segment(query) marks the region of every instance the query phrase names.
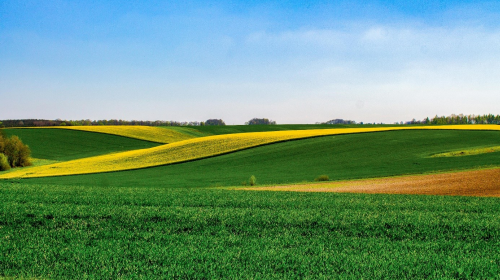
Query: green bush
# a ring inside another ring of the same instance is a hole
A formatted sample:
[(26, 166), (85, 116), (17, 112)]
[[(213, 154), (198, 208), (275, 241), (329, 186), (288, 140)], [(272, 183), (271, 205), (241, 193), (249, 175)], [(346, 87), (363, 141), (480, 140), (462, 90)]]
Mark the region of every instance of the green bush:
[(315, 177), (315, 181), (328, 181), (330, 180), (328, 175), (321, 175), (316, 178)]
[(249, 185), (251, 186), (255, 186), (257, 182), (256, 179), (256, 178), (253, 174), (249, 179)]
[(6, 156), (2, 153), (0, 153), (0, 171), (5, 171), (10, 169), (11, 168), (9, 164), (7, 156)]
[(0, 142), (4, 142), (0, 146), (0, 153), (2, 153), (8, 158), (8, 162), (11, 167), (22, 167), (31, 165), (30, 154), (31, 156), (31, 151), (28, 146), (23, 143), (17, 136), (13, 136), (9, 138), (3, 138)]

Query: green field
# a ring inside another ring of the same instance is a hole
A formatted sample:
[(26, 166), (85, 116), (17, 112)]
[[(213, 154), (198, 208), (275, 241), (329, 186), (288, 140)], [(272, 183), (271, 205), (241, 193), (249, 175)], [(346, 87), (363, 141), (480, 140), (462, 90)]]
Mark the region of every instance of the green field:
[(259, 184), (279, 184), (312, 181), (319, 175), (327, 175), (333, 180), (353, 179), (424, 173), (424, 172), (456, 170), (492, 166), (500, 166), (500, 153), (491, 153), (465, 157), (429, 157), (436, 153), (473, 147), (496, 146), (500, 139), (500, 133), (495, 131), (438, 131), (418, 130), (416, 131), (395, 131), (321, 137), (273, 144), (206, 159), (171, 165), (120, 172), (70, 176), (58, 178), (41, 178), (27, 179), (26, 182), (49, 184), (55, 182), (60, 185), (97, 185), (102, 184), (114, 186), (196, 187), (231, 186), (240, 185), (252, 175), (256, 176)]
[(21, 183), (0, 183), (1, 208), (0, 213), (0, 270), (4, 276), (44, 277), (67, 279), (84, 278), (277, 278), (353, 278), (389, 278), (393, 279), (434, 278), (446, 279), (497, 278), (500, 274), (500, 204), (498, 199), (484, 198), (389, 195), (364, 195), (317, 193), (252, 192), (219, 190), (191, 189), (75, 186), (69, 187), (25, 184)]
[(338, 125), (316, 124), (290, 124), (288, 125), (238, 125), (216, 126), (205, 126), (181, 127), (165, 127), (171, 129), (177, 129), (181, 132), (190, 134), (185, 130), (194, 130), (200, 132), (197, 136), (212, 135), (229, 134), (236, 133), (259, 132), (271, 131), (294, 130), (321, 129), (344, 128), (357, 128), (361, 127), (365, 128), (370, 127), (390, 127), (394, 125), (344, 125), (340, 124)]
[[(500, 133), (493, 131), (432, 131), (414, 130), (330, 136), (277, 143), (196, 161), (131, 171), (86, 175), (0, 181), (0, 276), (7, 276), (64, 279), (86, 278), (93, 279), (124, 278), (128, 279), (173, 278), (208, 279), (217, 278), (270, 279), (296, 278), (327, 279), (496, 279), (500, 277), (500, 198), (486, 198), (402, 195), (378, 195), (233, 191), (212, 187), (241, 185), (251, 175), (255, 175), (259, 184), (310, 182), (319, 175), (325, 174), (335, 180), (467, 169), (500, 165), (499, 152), (460, 157), (430, 157), (435, 153), (498, 146)], [(41, 158), (63, 160), (71, 158), (70, 151), (84, 157), (91, 155), (92, 146), (83, 143), (95, 143), (99, 153), (115, 152), (117, 140), (131, 140), (126, 149), (135, 149), (137, 145), (156, 145), (151, 143), (119, 137), (104, 135), (76, 131), (38, 130), (19, 130), (27, 135), (18, 134)], [(38, 141), (65, 133), (64, 142)], [(83, 137), (100, 137), (94, 141), (85, 141)]]
[(16, 135), (26, 144), (29, 146), (32, 152), (32, 157), (36, 158), (63, 161), (94, 156), (116, 152), (154, 147), (160, 144), (130, 138), (106, 134), (81, 131), (61, 129), (52, 129), (44, 128), (42, 129), (2, 129), (7, 136)]

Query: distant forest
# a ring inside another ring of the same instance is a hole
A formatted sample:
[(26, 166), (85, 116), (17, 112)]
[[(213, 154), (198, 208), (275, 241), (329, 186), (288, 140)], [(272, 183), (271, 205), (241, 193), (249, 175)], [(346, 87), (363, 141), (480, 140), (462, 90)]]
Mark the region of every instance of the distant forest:
[(91, 119), (83, 120), (60, 120), (26, 119), (19, 119), (15, 120), (0, 120), (0, 126), (7, 127), (30, 127), (53, 126), (81, 126), (104, 125), (133, 125), (156, 126), (196, 126), (205, 125), (205, 122), (188, 122), (166, 121), (140, 121), (134, 120), (130, 121), (122, 120), (117, 120), (113, 119), (109, 120), (89, 120)]
[[(133, 125), (156, 126), (193, 126), (216, 125), (225, 125), (224, 121), (220, 119), (210, 119), (204, 122), (193, 121), (191, 122), (165, 121), (158, 120), (154, 121), (142, 121), (134, 120), (130, 121), (113, 119), (109, 120), (64, 120), (58, 119), (54, 120), (34, 119), (15, 119), (11, 120), (0, 120), (0, 127), (30, 127), (53, 126), (76, 126), (107, 125)], [(500, 124), (500, 115), (486, 114), (488, 115), (465, 115), (461, 114), (457, 115), (453, 114), (450, 116), (436, 116), (432, 118), (428, 117), (422, 120), (418, 120), (414, 119), (406, 122), (397, 122), (394, 124), (404, 124), (408, 125), (413, 124), (431, 124), (435, 125), (456, 124)], [(246, 125), (259, 124), (264, 125), (266, 124), (273, 125), (277, 122), (265, 118), (261, 119), (255, 118), (245, 123)], [(363, 125), (363, 122), (357, 123), (351, 120), (336, 119), (325, 122), (319, 122), (316, 124), (358, 124)]]
[(437, 125), (452, 124), (500, 124), (500, 115), (486, 114), (488, 115), (465, 115), (461, 114), (457, 115), (453, 114), (450, 116), (436, 116), (432, 119), (428, 117), (423, 120), (419, 121), (414, 119), (411, 121), (404, 123), (407, 124), (433, 124)]

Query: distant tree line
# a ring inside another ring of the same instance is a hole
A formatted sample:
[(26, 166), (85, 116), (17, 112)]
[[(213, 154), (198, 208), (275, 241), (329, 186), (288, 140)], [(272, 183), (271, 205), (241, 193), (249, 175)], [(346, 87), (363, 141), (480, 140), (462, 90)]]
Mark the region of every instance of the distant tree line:
[(457, 115), (453, 114), (449, 116), (436, 116), (432, 118), (432, 119), (428, 117), (422, 120), (416, 120), (414, 119), (405, 123), (406, 124), (434, 124), (438, 125), (453, 124), (500, 124), (500, 115), (487, 114), (483, 115), (467, 115), (461, 114)]
[(276, 125), (276, 122), (268, 119), (266, 118), (254, 118), (245, 123), (245, 125)]
[(166, 121), (157, 120), (155, 121), (142, 121), (134, 120), (130, 121), (113, 119), (107, 120), (92, 120), (88, 119), (84, 120), (61, 120), (59, 119), (55, 120), (33, 119), (18, 119), (14, 120), (4, 120), (0, 121), (0, 127), (35, 127), (58, 126), (83, 126), (106, 125), (132, 125), (155, 126), (193, 126), (216, 125), (225, 125), (224, 121), (220, 119), (210, 119), (205, 122), (192, 121), (190, 122)]
[(226, 125), (224, 121), (221, 119), (210, 119), (208, 120), (203, 124), (208, 126), (211, 125), (218, 126), (222, 126)]
[(333, 119), (326, 122), (320, 124), (332, 124), (330, 125), (335, 124), (356, 124), (356, 122), (351, 120), (337, 119)]
[[(30, 127), (53, 126), (81, 126), (104, 125), (132, 125), (155, 126), (191, 126), (226, 125), (222, 119), (209, 119), (204, 122), (193, 121), (189, 122), (167, 121), (158, 120), (154, 121), (144, 121), (134, 120), (130, 121), (113, 119), (107, 120), (64, 120), (58, 119), (54, 120), (34, 119), (16, 119), (12, 120), (0, 120), (0, 127)], [(438, 125), (449, 124), (500, 124), (500, 115), (487, 114), (483, 115), (465, 115), (461, 114), (457, 115), (453, 114), (450, 116), (436, 116), (432, 118), (428, 117), (422, 120), (418, 120), (414, 119), (406, 122), (397, 122), (394, 124), (434, 124)], [(254, 118), (244, 123), (247, 125), (276, 125), (275, 121), (264, 118)], [(363, 122), (358, 123), (352, 120), (337, 119), (333, 119), (326, 122), (316, 124), (363, 124)]]

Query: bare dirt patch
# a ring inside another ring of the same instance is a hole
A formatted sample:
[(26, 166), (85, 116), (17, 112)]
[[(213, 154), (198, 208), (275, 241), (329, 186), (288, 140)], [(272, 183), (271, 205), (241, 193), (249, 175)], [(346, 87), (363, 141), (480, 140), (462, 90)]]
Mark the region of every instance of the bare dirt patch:
[(279, 186), (241, 188), (237, 189), (251, 190), (282, 191), (317, 192), (332, 192), (384, 194), (407, 194), (440, 195), (477, 196), (492, 197), (500, 197), (500, 168), (491, 169), (426, 175), (416, 175), (388, 178), (355, 180), (323, 183)]

